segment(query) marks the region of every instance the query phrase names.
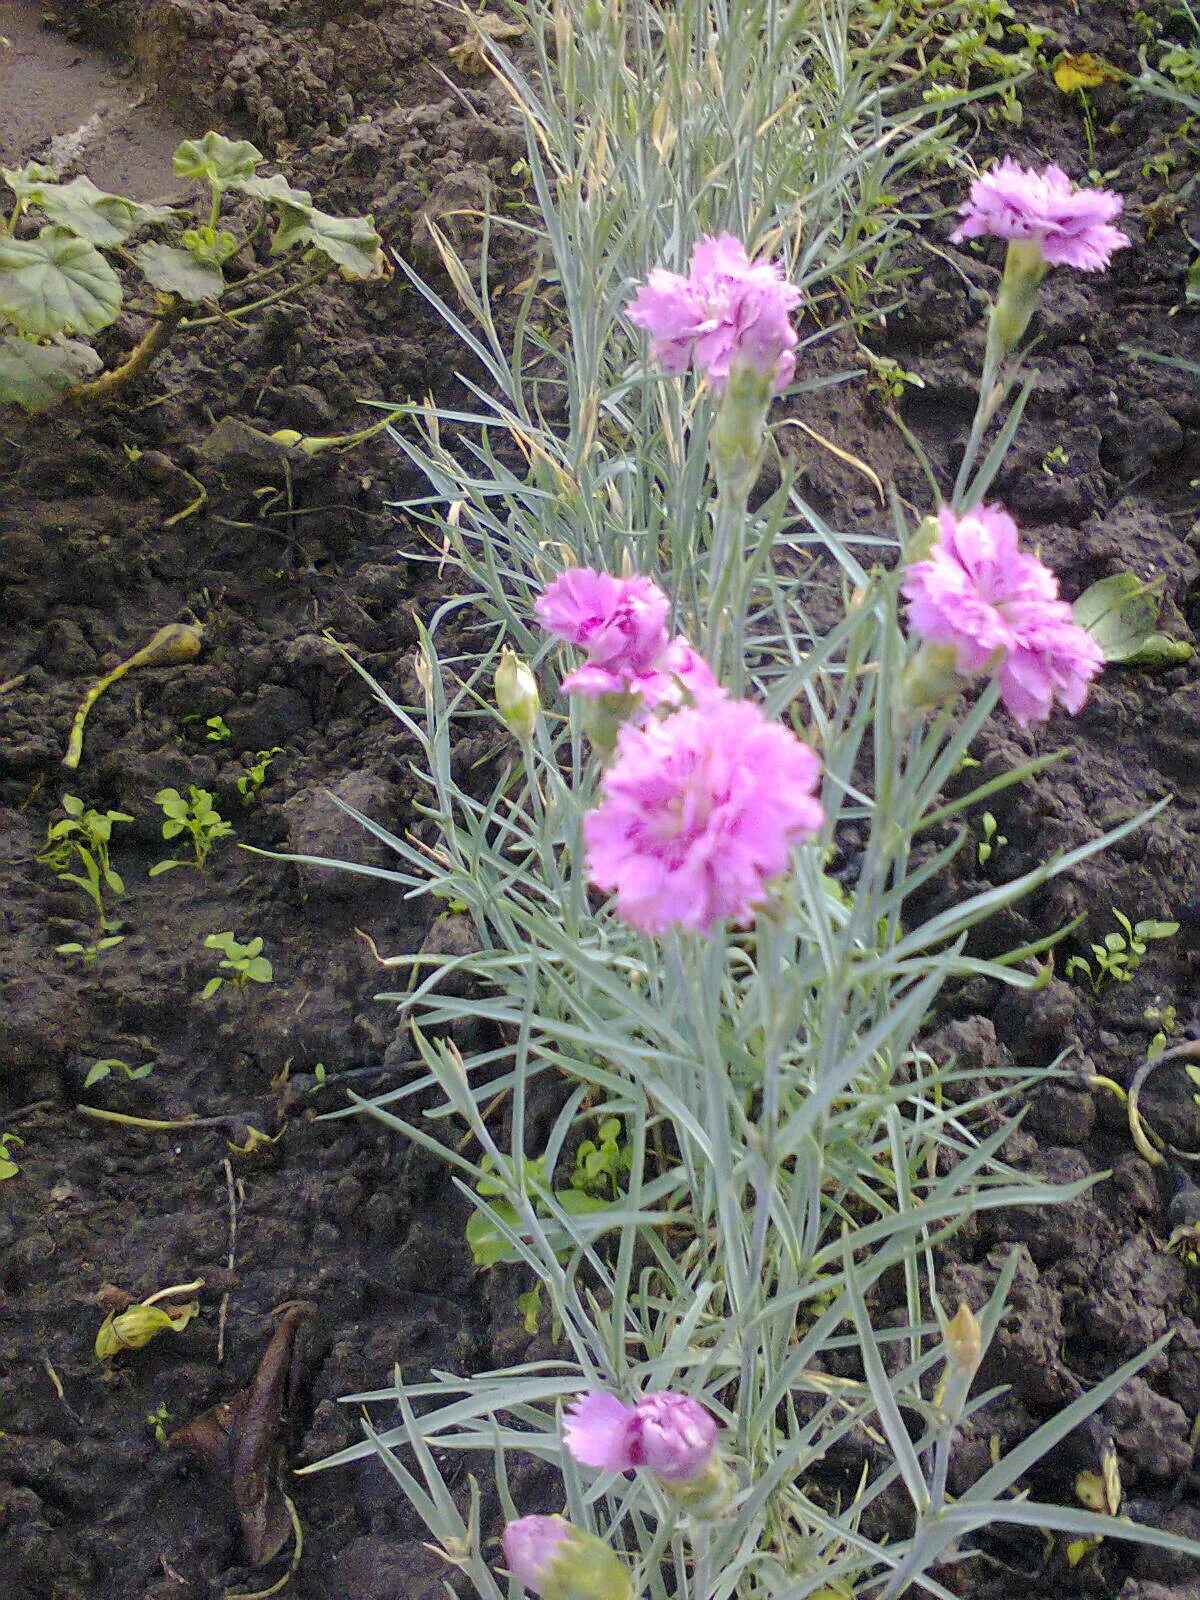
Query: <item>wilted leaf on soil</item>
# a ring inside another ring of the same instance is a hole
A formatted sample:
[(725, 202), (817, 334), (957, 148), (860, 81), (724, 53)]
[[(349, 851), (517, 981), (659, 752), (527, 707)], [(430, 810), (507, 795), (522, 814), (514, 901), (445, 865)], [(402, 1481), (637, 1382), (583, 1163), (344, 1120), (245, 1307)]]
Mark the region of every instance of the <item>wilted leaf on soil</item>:
[(1119, 81), (1123, 74), (1101, 58), (1089, 52), (1076, 55), (1064, 55), (1054, 67), (1053, 76), (1056, 85), (1064, 94), (1094, 88), (1108, 81)]
[(24, 333), (45, 339), (59, 333), (96, 332), (113, 323), (119, 313), (122, 297), (121, 285), (112, 267), (93, 245), (58, 226), (49, 226), (32, 239), (0, 238), (0, 313)]
[(489, 58), (480, 38), (480, 34), (499, 43), (521, 37), (525, 29), (520, 24), (507, 20), (493, 11), (471, 19), (467, 36), (461, 43), (448, 50), (449, 57), (464, 75), (479, 76), (489, 70)]
[(1075, 621), (1089, 632), (1102, 649), (1106, 662), (1149, 667), (1169, 665), (1190, 659), (1193, 651), (1190, 645), (1155, 631), (1161, 602), (1159, 588), (1146, 584), (1132, 572), (1122, 572), (1101, 580), (1089, 587), (1076, 601), (1073, 610)]
[(123, 1351), (142, 1348), (161, 1332), (181, 1332), (199, 1312), (200, 1304), (197, 1299), (177, 1305), (161, 1305), (135, 1304), (120, 1312), (110, 1311), (97, 1333), (94, 1346), (96, 1356), (102, 1362), (111, 1361)]
[(102, 364), (98, 355), (90, 346), (78, 341), (43, 344), (15, 335), (0, 337), (0, 403), (17, 404), (30, 414), (55, 406), (70, 386), (100, 370)]
[(244, 193), (276, 207), (280, 212), (282, 221), (298, 221), (309, 218), (313, 210), (312, 196), (308, 191), (294, 187), (281, 173), (268, 176), (256, 176), (238, 181), (232, 186)]
[(261, 1566), (281, 1550), (294, 1530), (281, 1482), (284, 1467), (281, 1439), (284, 1417), (295, 1398), (304, 1363), (304, 1335), (317, 1310), (311, 1302), (296, 1301), (280, 1307), (280, 1320), (250, 1384), (227, 1402), (217, 1405), (189, 1424), (167, 1436), (167, 1448), (186, 1448), (202, 1457), (231, 1494), (241, 1527), (247, 1560), (253, 1566)]

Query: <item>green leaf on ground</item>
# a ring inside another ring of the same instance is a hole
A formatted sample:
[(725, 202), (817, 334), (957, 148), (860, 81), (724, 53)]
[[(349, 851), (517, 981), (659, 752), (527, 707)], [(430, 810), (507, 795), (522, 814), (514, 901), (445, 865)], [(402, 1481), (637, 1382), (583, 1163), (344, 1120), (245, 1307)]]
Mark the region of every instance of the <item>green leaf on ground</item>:
[(186, 140), (179, 145), (173, 156), (173, 170), (178, 177), (203, 179), (219, 191), (251, 176), (264, 157), (254, 145), (245, 140), (233, 141), (210, 129), (200, 140)]
[(77, 340), (55, 344), (42, 344), (14, 335), (0, 337), (0, 403), (18, 405), (27, 412), (34, 413), (53, 407), (72, 385), (98, 372), (103, 363), (91, 347)]
[(311, 195), (308, 191), (296, 188), (280, 173), (269, 176), (254, 176), (237, 182), (232, 186), (245, 193), (277, 208), (282, 222), (294, 221), (298, 223), (306, 220), (312, 215), (314, 208)]
[(173, 208), (144, 205), (101, 190), (86, 176), (78, 176), (66, 184), (52, 183), (30, 184), (25, 191), (26, 203), (45, 212), (53, 221), (76, 235), (98, 246), (112, 246), (120, 243), (138, 227), (174, 216)]
[(145, 243), (134, 252), (138, 264), (150, 285), (164, 293), (173, 293), (191, 304), (219, 299), (226, 286), (220, 268), (211, 262), (201, 262), (188, 250), (159, 243)]
[(370, 217), (338, 218), (325, 213), (314, 206), (306, 217), (283, 217), (272, 244), (272, 254), (279, 254), (297, 245), (315, 248), (335, 263), (346, 276), (359, 279), (377, 276), (380, 271), (381, 240), (374, 228)]
[(80, 331), (95, 332), (111, 324), (119, 314), (122, 298), (121, 283), (110, 265), (93, 245), (61, 227), (45, 227), (35, 239), (0, 238), (0, 312), (23, 333), (39, 337)]
[(1159, 586), (1146, 584), (1132, 572), (1122, 572), (1101, 580), (1089, 587), (1076, 601), (1073, 609), (1075, 621), (1089, 632), (1102, 649), (1106, 661), (1147, 667), (1166, 665), (1189, 659), (1193, 652), (1191, 646), (1155, 631), (1161, 604)]

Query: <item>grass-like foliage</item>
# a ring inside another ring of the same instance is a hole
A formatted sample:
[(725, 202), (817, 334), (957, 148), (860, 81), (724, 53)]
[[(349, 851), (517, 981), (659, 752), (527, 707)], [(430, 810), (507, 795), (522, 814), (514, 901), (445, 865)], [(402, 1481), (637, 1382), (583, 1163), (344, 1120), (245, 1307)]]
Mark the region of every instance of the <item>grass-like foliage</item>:
[[(408, 980), (385, 998), (402, 1007), (425, 1071), (361, 1108), (444, 1157), (480, 1217), (475, 1243), (528, 1266), (562, 1357), (347, 1398), (399, 1407), (399, 1421), (321, 1465), (379, 1454), (447, 1557), (486, 1600), (505, 1594), (494, 1534), (448, 1487), (438, 1460), (451, 1449), (485, 1454), (511, 1519), (507, 1485), (508, 1459), (529, 1452), (559, 1465), (569, 1518), (619, 1551), (629, 1587), (606, 1565), (536, 1580), (545, 1596), (638, 1594), (684, 1600), (951, 1594), (936, 1574), (998, 1522), (1188, 1548), (1184, 1540), (1077, 1507), (1032, 1504), (1022, 1475), (1152, 1356), (1131, 1361), (953, 1495), (947, 1489), (956, 1430), (992, 1398), (971, 1386), (1002, 1316), (1017, 1259), (996, 1270), (988, 1303), (958, 1314), (939, 1297), (939, 1249), (973, 1212), (1070, 1200), (1081, 1189), (1034, 1182), (1005, 1163), (1009, 1103), (1038, 1073), (1022, 1068), (983, 1091), (920, 1044), (944, 986), (974, 975), (1033, 990), (1058, 932), (995, 961), (971, 953), (972, 929), (1129, 831), (1136, 820), (1016, 879), (922, 917), (919, 894), (968, 843), (971, 807), (1045, 764), (1045, 758), (965, 792), (951, 781), (1002, 694), (1024, 716), (1002, 674), (965, 709), (955, 692), (916, 694), (923, 659), (901, 623), (901, 586), (934, 535), (910, 526), (898, 502), (874, 537), (843, 537), (804, 504), (783, 461), (765, 499), (749, 494), (762, 453), (729, 465), (731, 395), (655, 371), (621, 311), (653, 265), (682, 269), (700, 236), (726, 230), (779, 258), (806, 297), (810, 337), (895, 287), (892, 247), (919, 218), (904, 196), (921, 164), (945, 154), (945, 128), (922, 118), (919, 84), (889, 74), (905, 43), (849, 3), (700, 0), (531, 0), (523, 9), (535, 55), (528, 71), (485, 44), (529, 124), (529, 163), (544, 219), (513, 327), (497, 322), (486, 229), (480, 283), (442, 246), (458, 307), (412, 279), (462, 339), (468, 407), (414, 407), (399, 440), (430, 485), (417, 510), (458, 587), (420, 635), (421, 713), (376, 693), (417, 742), (432, 828), (422, 842), (359, 819), (398, 856), (396, 868), (354, 867), (466, 910), (478, 938), (475, 954), (393, 958)], [(610, 769), (594, 704), (560, 695), (534, 601), (569, 566), (653, 575), (672, 598), (674, 626), (703, 651), (729, 694), (750, 699), (821, 753), (823, 818), (748, 927), (649, 935), (605, 905), (590, 884), (583, 826)], [(581, 1390), (688, 1394), (718, 1420), (727, 1490), (719, 1508), (691, 1509), (652, 1474), (585, 1473), (562, 1443), (560, 1409)], [(1012, 306), (992, 341), (982, 414), (952, 500), (960, 514), (981, 502), (1021, 414)], [(491, 690), (505, 648), (529, 660), (545, 709), (530, 715), (528, 678), (503, 668), (513, 755), (489, 794), (454, 776), (452, 747), (464, 728), (500, 721)], [(620, 1125), (619, 1161), (586, 1208), (572, 1183), (582, 1144), (606, 1118)], [(839, 1501), (821, 1471), (833, 1452), (851, 1452), (862, 1476)], [(487, 1030), (479, 1050), (462, 1055), (449, 1031), (464, 1022)], [(532, 1103), (554, 1123), (535, 1149), (525, 1133)], [(449, 623), (477, 648), (443, 656)], [(497, 1136), (496, 1097), (507, 1100), (511, 1138)], [(793, 393), (807, 386), (802, 339)]]

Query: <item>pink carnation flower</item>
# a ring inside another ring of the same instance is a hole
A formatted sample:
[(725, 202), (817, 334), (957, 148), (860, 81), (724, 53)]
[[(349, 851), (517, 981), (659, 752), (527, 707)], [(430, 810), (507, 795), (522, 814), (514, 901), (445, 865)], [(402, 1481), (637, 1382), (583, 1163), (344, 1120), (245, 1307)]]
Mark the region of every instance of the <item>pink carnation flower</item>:
[(671, 1483), (689, 1483), (705, 1475), (716, 1449), (718, 1433), (716, 1421), (704, 1407), (686, 1395), (667, 1392), (646, 1395), (634, 1405), (627, 1405), (608, 1392), (592, 1392), (581, 1397), (568, 1412), (564, 1422), (564, 1441), (572, 1456), (583, 1464), (611, 1472), (625, 1472), (642, 1466)]
[(535, 604), (535, 614), (550, 633), (585, 650), (588, 660), (562, 679), (565, 691), (593, 699), (611, 695), (638, 694), (643, 709), (680, 704), (689, 696), (695, 701), (722, 693), (705, 659), (681, 636), (669, 639), (665, 627), (669, 598), (652, 580), (640, 576), (622, 579), (587, 568), (573, 568), (551, 583)]
[(688, 277), (656, 267), (625, 310), (631, 321), (651, 334), (651, 354), (669, 376), (683, 374), (692, 358), (719, 395), (735, 364), (771, 376), (776, 394), (786, 387), (794, 372), (797, 337), (788, 316), (802, 298), (799, 290), (784, 281), (781, 267), (775, 262), (750, 262), (742, 243), (727, 233), (705, 238), (694, 248)]
[(549, 585), (534, 605), (535, 616), (550, 633), (585, 650), (591, 663), (630, 675), (648, 670), (667, 644), (665, 625), (669, 609), (668, 596), (651, 580), (643, 576), (620, 578), (585, 567), (571, 568)]
[(1113, 252), (1130, 244), (1128, 236), (1110, 224), (1123, 211), (1123, 197), (1109, 190), (1075, 188), (1062, 168), (1052, 164), (1040, 173), (1020, 166), (1012, 157), (1008, 157), (972, 183), (969, 199), (960, 208), (961, 224), (951, 236), (952, 242), (989, 235), (1011, 240), (1035, 241), (1047, 265), (1067, 265), (1087, 272), (1107, 268)]
[(1055, 699), (1073, 714), (1083, 706), (1090, 680), (1102, 670), (1104, 656), (1092, 636), (1074, 622), (1070, 606), (1059, 598), (1056, 576), (1035, 556), (1018, 550), (1016, 523), (1000, 506), (982, 506), (959, 519), (945, 506), (939, 512), (940, 536), (927, 558), (910, 566), (902, 584), (911, 625), (923, 638), (954, 649), (956, 670), (965, 676), (995, 669), (1005, 705), (1021, 726), (1048, 718)]
[(717, 698), (638, 728), (627, 724), (618, 735), (615, 760), (604, 778), (600, 804), (583, 819), (591, 882), (616, 894), (619, 914), (650, 935), (674, 925), (708, 934), (725, 917), (746, 925), (767, 896), (766, 881), (786, 870), (792, 845), (818, 831), (824, 814), (813, 794), (820, 773), (818, 757), (786, 728), (768, 721), (754, 702)]

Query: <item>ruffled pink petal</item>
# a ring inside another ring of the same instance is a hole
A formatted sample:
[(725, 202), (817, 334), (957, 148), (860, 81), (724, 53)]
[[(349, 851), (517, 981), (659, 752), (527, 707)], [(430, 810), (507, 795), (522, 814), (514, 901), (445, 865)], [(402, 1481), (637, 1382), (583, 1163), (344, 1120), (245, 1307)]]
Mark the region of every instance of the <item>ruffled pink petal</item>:
[(631, 1430), (635, 1410), (610, 1393), (602, 1391), (592, 1391), (580, 1397), (565, 1414), (563, 1425), (563, 1441), (570, 1454), (581, 1464), (616, 1473), (628, 1471), (637, 1464), (631, 1449)]

